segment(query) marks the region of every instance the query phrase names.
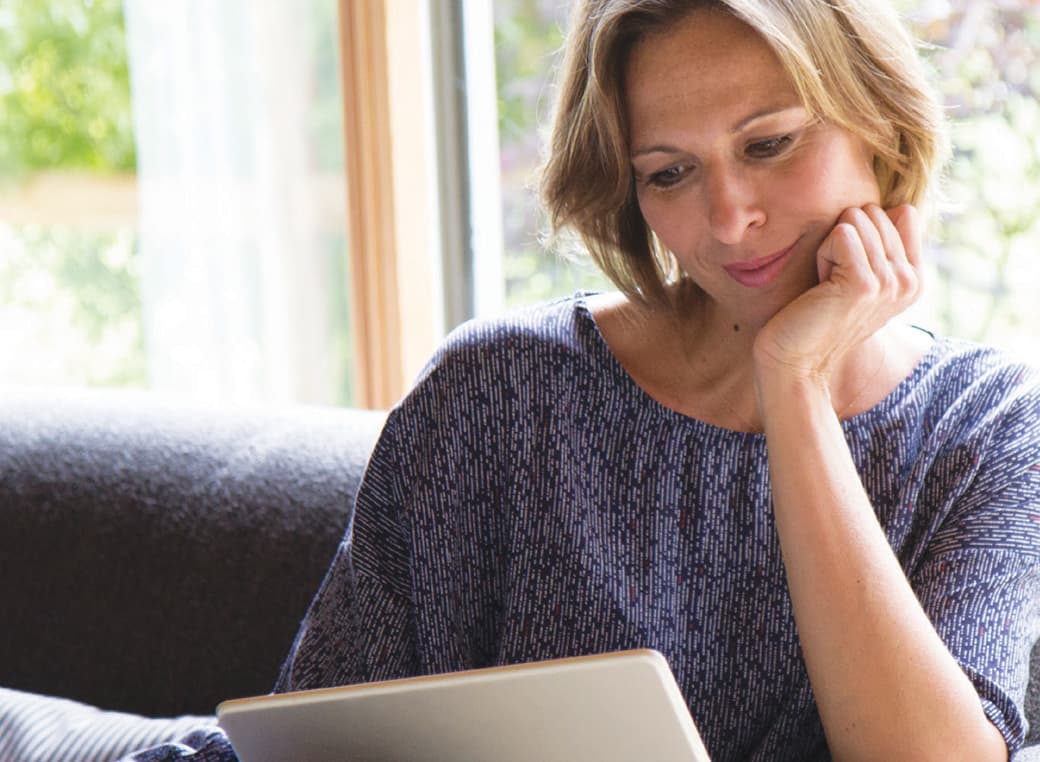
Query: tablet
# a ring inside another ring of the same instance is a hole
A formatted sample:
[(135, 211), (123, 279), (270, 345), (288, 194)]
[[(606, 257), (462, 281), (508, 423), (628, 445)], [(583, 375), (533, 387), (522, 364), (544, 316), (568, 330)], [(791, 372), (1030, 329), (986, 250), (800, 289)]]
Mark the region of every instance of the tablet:
[(675, 762), (710, 762), (667, 661), (655, 650), (635, 650), (414, 678), (225, 701), (217, 709), (219, 721), (241, 762), (557, 762), (583, 760), (618, 762), (647, 759)]

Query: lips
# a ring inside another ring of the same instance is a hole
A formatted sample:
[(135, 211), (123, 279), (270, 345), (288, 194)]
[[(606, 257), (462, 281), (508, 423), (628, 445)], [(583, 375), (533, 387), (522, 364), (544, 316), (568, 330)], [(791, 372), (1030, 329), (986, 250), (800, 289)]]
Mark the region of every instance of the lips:
[(742, 286), (753, 288), (760, 288), (768, 285), (775, 281), (789, 260), (789, 256), (795, 247), (796, 243), (780, 251), (755, 259), (731, 263), (724, 266), (725, 271)]

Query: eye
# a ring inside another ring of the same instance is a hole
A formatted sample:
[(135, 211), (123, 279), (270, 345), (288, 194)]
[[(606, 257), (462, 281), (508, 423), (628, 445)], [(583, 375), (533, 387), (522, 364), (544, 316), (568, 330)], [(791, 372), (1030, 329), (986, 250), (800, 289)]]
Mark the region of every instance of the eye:
[(778, 156), (788, 149), (794, 140), (794, 136), (789, 134), (750, 143), (745, 150), (747, 155), (753, 158), (770, 158)]
[(679, 183), (690, 171), (690, 167), (686, 165), (676, 165), (649, 175), (646, 181), (647, 185), (661, 189), (669, 188)]

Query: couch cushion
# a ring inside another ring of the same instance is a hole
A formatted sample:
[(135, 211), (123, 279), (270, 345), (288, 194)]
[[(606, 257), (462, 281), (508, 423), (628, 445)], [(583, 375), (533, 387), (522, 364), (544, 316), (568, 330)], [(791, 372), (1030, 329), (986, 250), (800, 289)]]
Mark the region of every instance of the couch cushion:
[(0, 686), (72, 698), (106, 708), (156, 716), (211, 713), (219, 700), (270, 691), (303, 614), (343, 533), (355, 491), (384, 415), (339, 409), (223, 410), (163, 400), (142, 393), (5, 393), (0, 404), (0, 576), (0, 607), (7, 623), (0, 630)]

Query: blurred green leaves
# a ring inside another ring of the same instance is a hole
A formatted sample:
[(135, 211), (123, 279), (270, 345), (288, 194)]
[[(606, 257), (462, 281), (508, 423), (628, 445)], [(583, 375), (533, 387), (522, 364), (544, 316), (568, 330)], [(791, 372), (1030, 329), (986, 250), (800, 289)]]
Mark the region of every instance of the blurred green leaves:
[(930, 290), (936, 326), (940, 331), (1014, 348), (1035, 360), (1040, 352), (1040, 307), (1034, 293), (1040, 284), (1040, 110), (1040, 4), (1032, 0), (1003, 0), (1000, 4), (978, 0), (933, 0), (929, 2), (899, 2), (916, 35), (927, 44), (923, 52), (932, 68), (951, 123), (951, 135), (954, 151), (945, 188), (949, 203), (929, 255), (936, 278)]
[(542, 147), (546, 137), (541, 130), (548, 120), (552, 103), (550, 84), (561, 50), (569, 0), (495, 0), (495, 39), (505, 247), (504, 269), (507, 302), (512, 305), (525, 304), (584, 289), (607, 289), (610, 282), (586, 259), (567, 259), (547, 250), (541, 239), (547, 224), (534, 188)]
[(135, 164), (129, 84), (121, 0), (0, 0), (0, 176), (9, 177), (40, 169), (81, 169), (95, 171), (133, 171)]
[[(76, 175), (81, 188), (82, 178), (130, 174), (136, 167), (127, 59), (121, 0), (0, 0), (0, 192), (15, 200), (37, 173)], [(82, 216), (79, 209), (62, 208), (70, 202), (36, 197), (29, 217), (49, 220), (48, 224), (0, 218), (0, 349), (7, 358), (0, 382), (74, 384), (119, 386), (144, 384), (146, 378), (140, 287), (134, 228), (93, 225), (86, 229), (62, 222), (63, 214)]]

